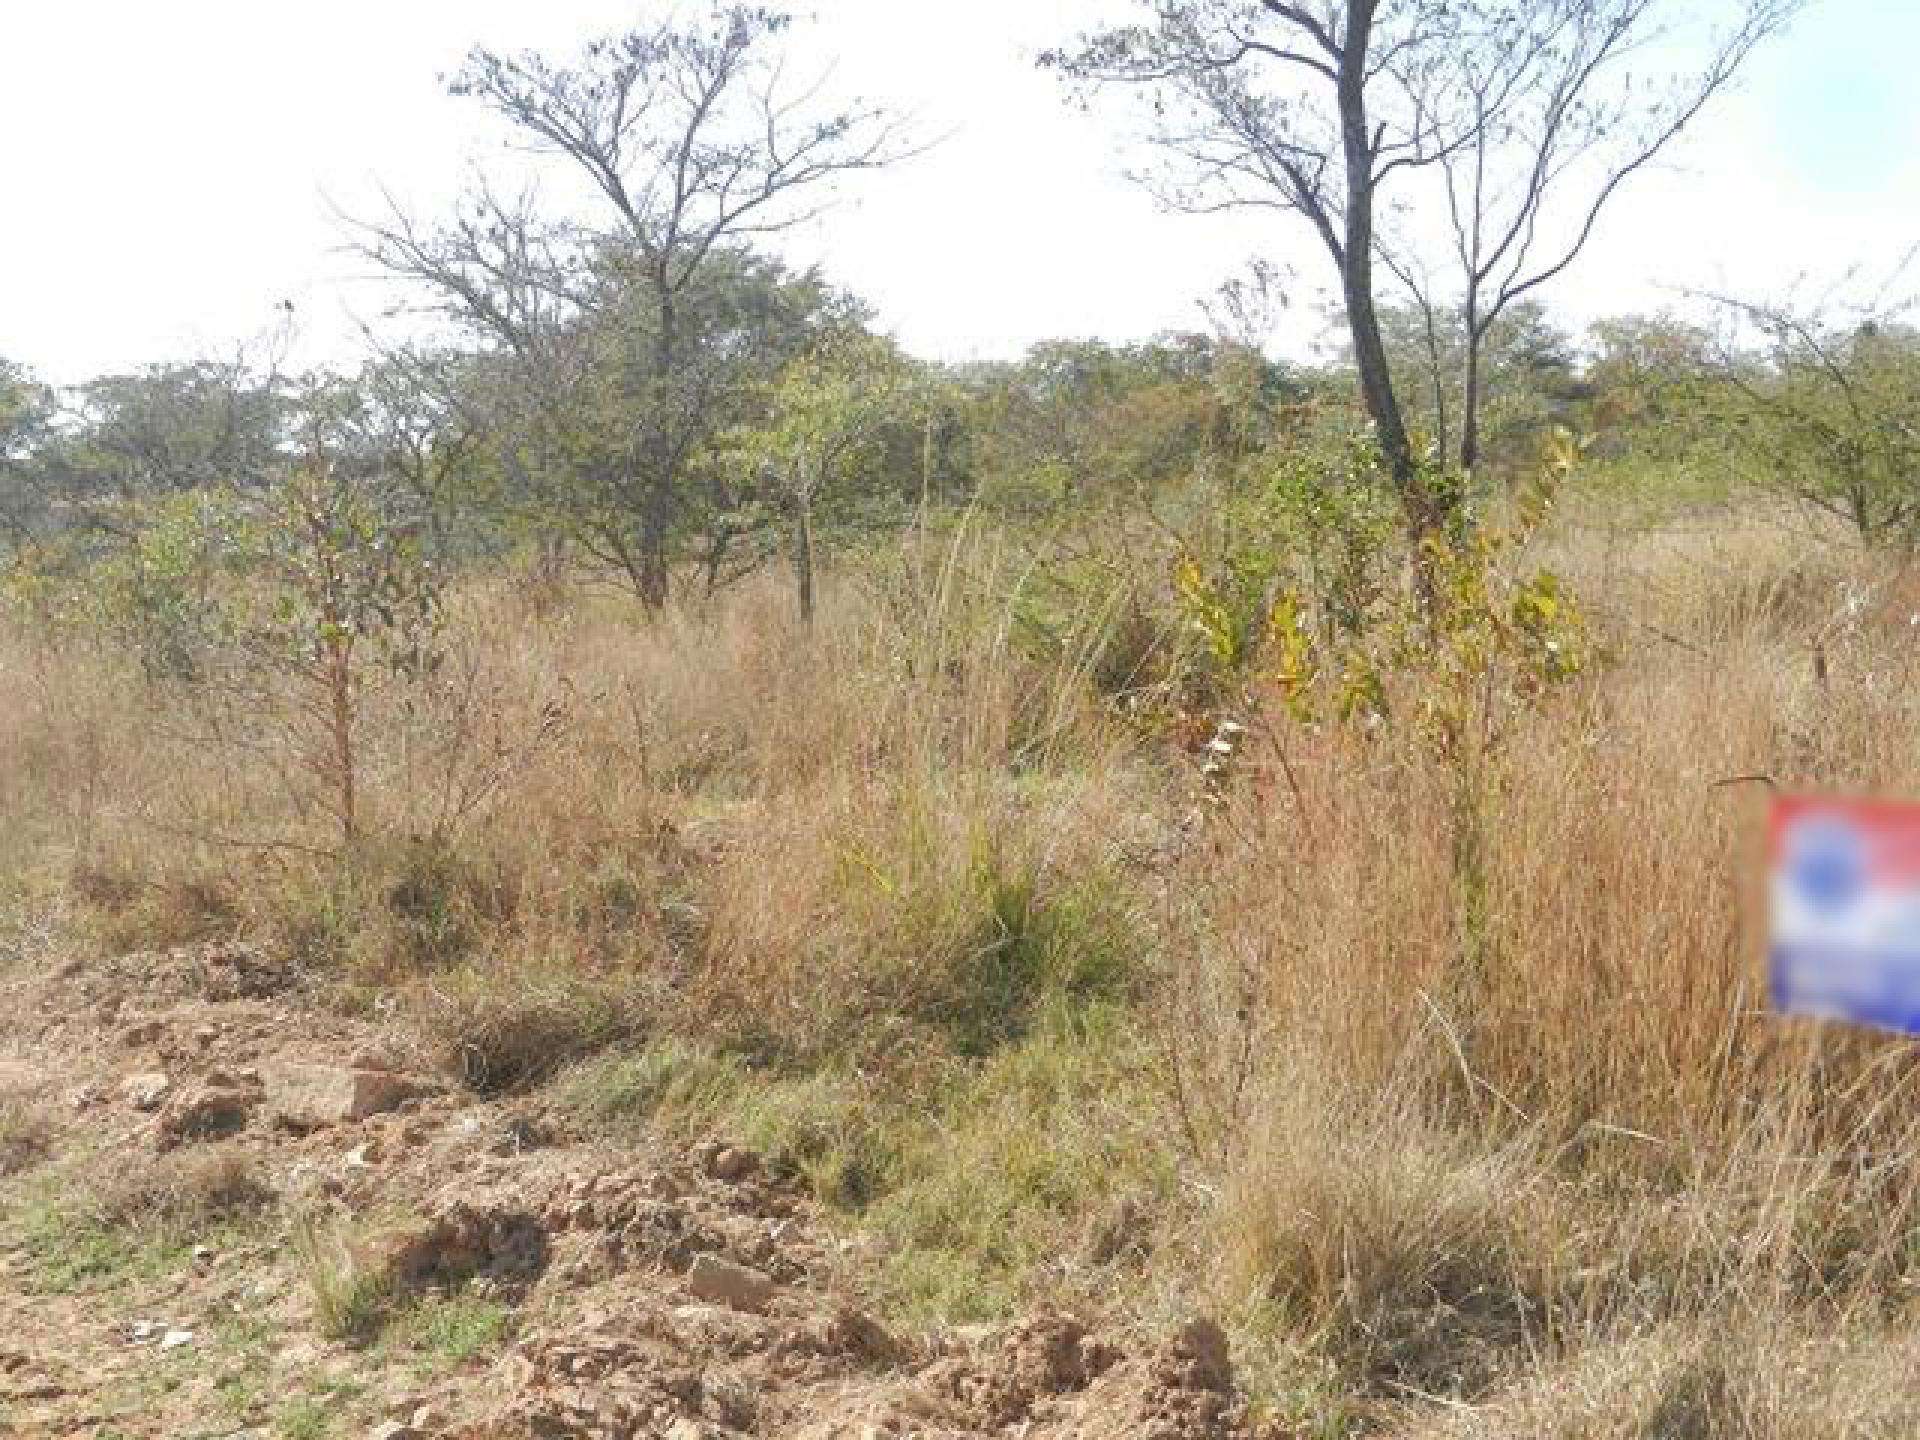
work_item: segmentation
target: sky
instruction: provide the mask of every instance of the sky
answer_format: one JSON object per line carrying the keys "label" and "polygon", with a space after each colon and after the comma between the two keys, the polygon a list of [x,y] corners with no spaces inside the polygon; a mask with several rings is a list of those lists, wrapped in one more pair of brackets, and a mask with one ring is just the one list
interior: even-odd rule
{"label": "sky", "polygon": [[[0,354],[59,384],[159,361],[222,354],[271,327],[281,300],[295,303],[305,360],[349,363],[358,326],[396,298],[344,249],[343,215],[373,215],[389,193],[423,216],[444,212],[475,167],[521,163],[474,104],[446,96],[443,80],[473,44],[569,53],[590,36],[629,27],[661,6],[633,0],[0,0]],[[903,111],[928,150],[902,166],[858,179],[829,213],[783,242],[790,261],[819,264],[874,305],[879,324],[919,355],[958,360],[1013,356],[1041,337],[1092,335],[1121,341],[1204,323],[1198,302],[1255,256],[1295,269],[1298,298],[1274,343],[1297,350],[1326,331],[1316,306],[1327,262],[1296,218],[1264,211],[1202,217],[1164,213],[1126,173],[1144,159],[1123,111],[1080,112],[1034,56],[1129,6],[1122,0],[801,0],[797,65],[832,69],[831,91]],[[1621,197],[1583,259],[1544,296],[1565,323],[1670,305],[1689,287],[1772,298],[1851,270],[1883,275],[1920,240],[1920,92],[1910,84],[1911,57],[1920,51],[1920,0],[1816,0],[1666,160]]]}

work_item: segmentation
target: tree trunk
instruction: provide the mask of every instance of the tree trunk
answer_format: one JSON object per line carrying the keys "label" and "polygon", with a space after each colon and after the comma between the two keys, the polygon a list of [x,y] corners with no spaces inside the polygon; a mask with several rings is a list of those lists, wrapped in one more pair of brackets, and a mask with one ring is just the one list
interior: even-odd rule
{"label": "tree trunk", "polygon": [[352,642],[350,638],[334,637],[325,641],[323,665],[328,697],[328,736],[336,813],[341,829],[343,848],[351,849],[357,835],[357,764],[354,741]]}
{"label": "tree trunk", "polygon": [[670,567],[668,551],[678,479],[665,419],[670,409],[666,402],[676,360],[677,312],[671,278],[664,257],[655,271],[657,322],[653,359],[654,409],[653,432],[645,448],[649,460],[640,526],[640,598],[648,611],[657,613],[666,607],[670,589]]}
{"label": "tree trunk", "polygon": [[1477,464],[1480,432],[1481,362],[1484,329],[1475,305],[1470,299],[1466,319],[1466,342],[1465,375],[1462,402],[1462,429],[1458,468],[1469,477]]}
{"label": "tree trunk", "polygon": [[724,565],[730,550],[734,533],[732,525],[722,523],[716,526],[710,537],[704,562],[705,596],[710,600],[717,594]]}
{"label": "tree trunk", "polygon": [[1424,605],[1432,600],[1433,585],[1426,541],[1441,530],[1447,517],[1442,497],[1434,494],[1413,453],[1392,379],[1375,303],[1372,276],[1373,249],[1374,157],[1366,101],[1368,54],[1376,0],[1351,0],[1337,86],[1347,193],[1340,257],[1344,300],[1364,405],[1374,426],[1391,481],[1400,499],[1408,533],[1414,549],[1416,579]]}
{"label": "tree trunk", "polygon": [[810,492],[804,483],[795,489],[795,546],[794,557],[799,615],[804,624],[811,626],[815,616],[815,546]]}
{"label": "tree trunk", "polygon": [[670,568],[667,561],[664,526],[656,526],[650,513],[647,524],[643,528],[638,580],[639,597],[647,610],[656,614],[664,609],[670,595]]}

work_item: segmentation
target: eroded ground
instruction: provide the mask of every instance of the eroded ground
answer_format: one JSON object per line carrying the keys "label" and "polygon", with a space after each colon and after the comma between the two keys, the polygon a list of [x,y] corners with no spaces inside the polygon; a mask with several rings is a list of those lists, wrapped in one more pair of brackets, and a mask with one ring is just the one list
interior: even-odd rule
{"label": "eroded ground", "polygon": [[0,1321],[0,1433],[23,1436],[708,1437],[1232,1437],[1253,1434],[1218,1329],[1199,1319],[1170,1336],[1101,1335],[1063,1313],[1038,1312],[1005,1329],[908,1336],[885,1328],[863,1294],[864,1242],[828,1231],[803,1197],[721,1136],[697,1145],[608,1145],[539,1097],[483,1099],[435,1074],[378,1008],[356,1017],[312,1001],[291,975],[248,947],[203,947],[85,964],[26,960],[0,981]]}

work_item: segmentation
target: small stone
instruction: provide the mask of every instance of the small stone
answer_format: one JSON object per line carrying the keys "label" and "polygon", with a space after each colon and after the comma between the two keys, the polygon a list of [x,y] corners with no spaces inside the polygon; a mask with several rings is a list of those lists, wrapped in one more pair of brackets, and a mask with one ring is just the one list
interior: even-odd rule
{"label": "small stone", "polygon": [[427,1433],[443,1427],[445,1421],[440,1412],[430,1405],[422,1404],[413,1410],[410,1417],[410,1424],[416,1430]]}
{"label": "small stone", "polygon": [[371,1440],[424,1440],[422,1432],[410,1424],[397,1420],[389,1420],[377,1426],[370,1432]]}
{"label": "small stone", "polygon": [[209,1087],[200,1087],[183,1093],[168,1104],[159,1119],[158,1142],[163,1149],[185,1141],[224,1138],[244,1128],[258,1097],[250,1090]]}
{"label": "small stone", "polygon": [[164,1351],[174,1350],[192,1344],[196,1338],[194,1331],[183,1329],[169,1329],[160,1337],[159,1348]]}
{"label": "small stone", "polygon": [[420,1092],[420,1086],[387,1070],[290,1063],[274,1067],[267,1072],[267,1086],[275,1113],[283,1120],[298,1127],[314,1127],[356,1121],[396,1108]]}
{"label": "small stone", "polygon": [[221,1033],[217,1028],[209,1026],[197,1027],[193,1032],[193,1038],[196,1044],[202,1048],[210,1047],[218,1041]]}
{"label": "small stone", "polygon": [[777,1292],[777,1287],[770,1277],[758,1270],[735,1264],[710,1254],[702,1254],[696,1258],[687,1276],[687,1288],[697,1297],[738,1310],[756,1313],[763,1311]]}
{"label": "small stone", "polygon": [[121,1083],[121,1094],[132,1107],[141,1111],[152,1111],[158,1109],[172,1089],[170,1077],[165,1072],[153,1071],[132,1075]]}
{"label": "small stone", "polygon": [[715,1178],[727,1182],[737,1182],[747,1177],[759,1168],[759,1158],[750,1151],[729,1146],[720,1149],[712,1155],[707,1165],[708,1173]]}

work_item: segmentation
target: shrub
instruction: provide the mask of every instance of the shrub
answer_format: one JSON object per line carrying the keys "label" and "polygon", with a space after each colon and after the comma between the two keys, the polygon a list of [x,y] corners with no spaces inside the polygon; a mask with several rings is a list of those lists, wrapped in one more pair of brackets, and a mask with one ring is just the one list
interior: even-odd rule
{"label": "shrub", "polygon": [[350,1230],[336,1219],[308,1214],[297,1221],[292,1232],[291,1249],[309,1297],[316,1328],[325,1338],[363,1344],[375,1339],[388,1317],[393,1288],[389,1273],[367,1263]]}
{"label": "shrub", "polygon": [[57,1131],[51,1116],[44,1108],[24,1099],[0,1095],[0,1179],[17,1174],[39,1164],[52,1153]]}
{"label": "shrub", "polygon": [[416,1023],[446,1070],[483,1095],[526,1089],[552,1077],[569,1064],[606,1047],[647,1032],[655,1009],[653,991],[642,981],[630,978],[582,976],[558,966],[541,968],[511,963],[463,969],[419,994],[415,1002]]}
{"label": "shrub", "polygon": [[258,1175],[253,1161],[244,1151],[228,1146],[170,1152],[148,1163],[116,1168],[94,1193],[91,1210],[101,1223],[112,1228],[144,1231],[155,1236],[182,1239],[201,1234],[213,1226],[247,1217],[273,1202],[274,1192]]}

